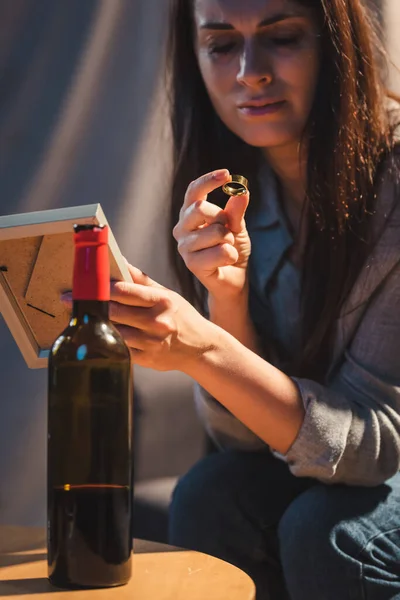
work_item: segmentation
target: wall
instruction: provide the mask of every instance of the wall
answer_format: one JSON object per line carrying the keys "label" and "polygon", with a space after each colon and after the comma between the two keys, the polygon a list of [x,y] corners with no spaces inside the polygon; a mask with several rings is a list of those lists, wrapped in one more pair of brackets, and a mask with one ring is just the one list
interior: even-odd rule
{"label": "wall", "polygon": [[[130,261],[164,284],[174,285],[165,252],[167,187],[170,155],[163,98],[155,94],[159,74],[166,17],[165,4],[155,0],[69,0],[65,2],[26,0],[0,1],[0,23],[3,31],[0,54],[0,215],[101,202],[123,253]],[[25,525],[45,523],[46,372],[28,370],[0,315],[0,523]],[[142,413],[136,476],[141,479],[159,475],[181,474],[199,457],[203,449],[203,432],[197,420],[191,398],[191,381],[177,373],[162,374],[136,368],[135,385],[140,396]]]}

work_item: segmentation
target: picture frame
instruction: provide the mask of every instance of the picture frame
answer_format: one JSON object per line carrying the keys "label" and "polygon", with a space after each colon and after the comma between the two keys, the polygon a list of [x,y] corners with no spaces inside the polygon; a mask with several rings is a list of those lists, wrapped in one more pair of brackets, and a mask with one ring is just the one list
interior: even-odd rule
{"label": "picture frame", "polygon": [[63,292],[72,289],[73,263],[74,255],[73,228],[75,224],[107,225],[109,229],[109,248],[111,280],[132,281],[125,260],[122,255],[100,204],[91,204],[82,206],[47,210],[0,217],[0,311],[29,368],[43,368],[47,367],[49,352],[53,342],[68,324],[70,313],[61,302],[60,297]]}

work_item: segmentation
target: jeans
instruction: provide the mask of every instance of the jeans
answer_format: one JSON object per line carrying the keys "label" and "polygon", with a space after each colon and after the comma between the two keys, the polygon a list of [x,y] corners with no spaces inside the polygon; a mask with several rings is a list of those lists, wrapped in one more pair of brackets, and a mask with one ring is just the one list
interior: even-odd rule
{"label": "jeans", "polygon": [[293,476],[285,463],[272,456],[269,452],[248,452],[228,451],[210,455],[198,463],[179,482],[174,492],[170,515],[170,543],[210,554],[232,563],[248,573],[256,583],[258,600],[377,600],[400,599],[400,473],[378,487],[367,488],[323,484],[317,481]]}

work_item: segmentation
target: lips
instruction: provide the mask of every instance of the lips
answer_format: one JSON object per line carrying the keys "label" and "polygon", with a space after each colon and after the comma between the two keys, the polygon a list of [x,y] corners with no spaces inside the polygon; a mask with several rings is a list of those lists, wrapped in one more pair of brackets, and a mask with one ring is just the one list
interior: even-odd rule
{"label": "lips", "polygon": [[281,100],[274,101],[263,99],[253,100],[242,104],[238,106],[240,113],[246,116],[260,116],[269,114],[273,114],[279,112],[285,105],[287,101]]}
{"label": "lips", "polygon": [[237,106],[240,108],[251,108],[255,107],[255,108],[268,106],[269,105],[279,104],[280,103],[284,101],[278,98],[270,98],[262,97],[260,98],[255,98],[242,103]]}

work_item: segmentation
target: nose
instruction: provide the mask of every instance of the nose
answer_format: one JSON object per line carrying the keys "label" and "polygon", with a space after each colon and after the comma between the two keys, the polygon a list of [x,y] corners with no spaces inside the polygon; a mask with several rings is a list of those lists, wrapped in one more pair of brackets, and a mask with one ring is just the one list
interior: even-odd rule
{"label": "nose", "polygon": [[240,60],[240,69],[237,75],[237,81],[242,85],[252,87],[271,83],[273,79],[272,67],[264,49],[258,48],[255,41],[250,40],[245,42]]}

